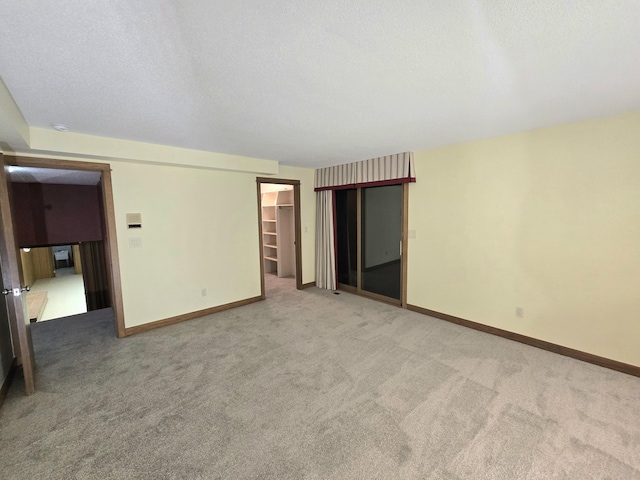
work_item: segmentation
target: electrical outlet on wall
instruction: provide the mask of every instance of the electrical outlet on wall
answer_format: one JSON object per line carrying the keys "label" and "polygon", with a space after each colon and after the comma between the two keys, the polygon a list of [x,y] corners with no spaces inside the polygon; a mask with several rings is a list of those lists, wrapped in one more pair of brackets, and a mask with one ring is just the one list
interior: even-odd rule
{"label": "electrical outlet on wall", "polygon": [[206,297],[207,295],[207,290],[208,289],[205,288],[201,289],[201,295],[202,297]]}
{"label": "electrical outlet on wall", "polygon": [[521,307],[516,307],[516,317],[521,318],[525,317],[524,316],[524,309]]}

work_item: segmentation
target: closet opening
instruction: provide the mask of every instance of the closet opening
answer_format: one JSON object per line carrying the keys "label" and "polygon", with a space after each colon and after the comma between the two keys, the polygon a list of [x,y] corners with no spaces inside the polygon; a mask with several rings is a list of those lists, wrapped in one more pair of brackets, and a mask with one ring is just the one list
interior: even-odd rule
{"label": "closet opening", "polygon": [[266,298],[266,291],[278,285],[302,290],[301,245],[300,216],[300,180],[257,178],[258,207],[261,289],[262,298]]}

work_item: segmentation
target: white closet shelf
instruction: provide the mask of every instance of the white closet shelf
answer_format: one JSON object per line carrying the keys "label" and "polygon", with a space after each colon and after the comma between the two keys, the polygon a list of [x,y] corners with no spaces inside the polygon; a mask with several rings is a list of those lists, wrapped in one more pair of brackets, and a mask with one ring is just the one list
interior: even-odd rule
{"label": "white closet shelf", "polygon": [[268,192],[262,193],[262,209],[260,213],[262,220],[264,271],[268,273],[276,274],[280,277],[285,277],[294,274],[295,265],[293,203],[293,189]]}

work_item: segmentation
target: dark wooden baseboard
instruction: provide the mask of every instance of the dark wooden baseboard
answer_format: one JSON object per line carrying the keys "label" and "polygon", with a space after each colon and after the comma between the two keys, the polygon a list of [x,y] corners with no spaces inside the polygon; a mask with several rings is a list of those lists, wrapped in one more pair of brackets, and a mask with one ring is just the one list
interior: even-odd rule
{"label": "dark wooden baseboard", "polygon": [[413,311],[463,326],[525,344],[555,353],[582,361],[600,366],[634,376],[640,377],[640,367],[628,364],[556,344],[509,331],[475,322],[450,315],[434,311],[413,305],[408,304],[407,308]]}
{"label": "dark wooden baseboard", "polygon": [[125,336],[129,336],[141,333],[158,328],[178,323],[200,317],[243,306],[263,300],[262,295],[226,304],[176,316],[125,329]]}
{"label": "dark wooden baseboard", "polygon": [[16,360],[14,359],[7,375],[2,384],[0,388],[0,408],[2,407],[10,386],[13,380],[17,366]]}
{"label": "dark wooden baseboard", "polygon": [[316,286],[316,282],[315,281],[307,283],[303,284],[302,285],[302,289],[311,288],[309,287],[314,287]]}

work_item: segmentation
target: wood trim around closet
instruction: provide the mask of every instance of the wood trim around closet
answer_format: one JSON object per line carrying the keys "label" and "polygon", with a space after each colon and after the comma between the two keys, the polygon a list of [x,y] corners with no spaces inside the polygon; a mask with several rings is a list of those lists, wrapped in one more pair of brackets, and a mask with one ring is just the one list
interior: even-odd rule
{"label": "wood trim around closet", "polygon": [[294,208],[295,230],[295,245],[296,267],[296,289],[301,291],[304,287],[302,281],[302,259],[301,236],[302,238],[301,229],[300,186],[299,181],[297,184],[293,184],[294,198]]}
{"label": "wood trim around closet", "polygon": [[302,282],[302,252],[301,229],[300,180],[262,177],[256,177],[257,193],[259,234],[260,264],[261,299],[266,299],[264,279],[265,275],[264,268],[264,246],[262,224],[262,202],[261,183],[272,184],[292,185],[294,198],[294,211],[295,231],[294,229],[295,244],[294,253],[295,251],[296,275],[296,289],[301,290],[307,288]]}
{"label": "wood trim around closet", "polygon": [[262,301],[266,298],[265,291],[265,278],[264,255],[264,246],[262,220],[262,204],[261,181],[256,182],[257,192],[258,223],[259,231],[259,243],[260,275],[261,293],[260,297]]}

